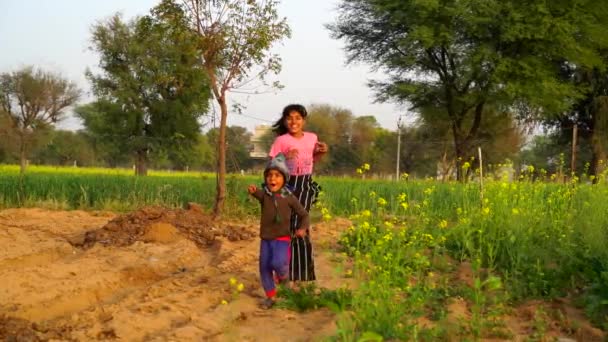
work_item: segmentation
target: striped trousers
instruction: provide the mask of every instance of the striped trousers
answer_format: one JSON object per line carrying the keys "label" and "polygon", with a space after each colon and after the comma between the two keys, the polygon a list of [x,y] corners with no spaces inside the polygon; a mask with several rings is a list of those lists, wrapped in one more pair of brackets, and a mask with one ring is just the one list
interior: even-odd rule
{"label": "striped trousers", "polygon": [[[312,281],[316,279],[315,275],[313,251],[309,229],[305,237],[297,237],[293,234],[299,223],[298,214],[292,213],[291,221],[292,225],[291,254],[289,277],[291,281]],[[319,189],[317,184],[312,181],[311,175],[290,175],[288,183],[296,197],[307,211],[310,211],[311,205],[316,199]]]}

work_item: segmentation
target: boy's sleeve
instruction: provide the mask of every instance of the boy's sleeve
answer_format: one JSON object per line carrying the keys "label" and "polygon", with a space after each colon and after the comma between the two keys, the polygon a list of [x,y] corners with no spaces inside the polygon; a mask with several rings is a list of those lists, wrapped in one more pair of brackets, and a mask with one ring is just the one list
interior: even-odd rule
{"label": "boy's sleeve", "polygon": [[263,198],[264,194],[264,191],[262,189],[258,188],[253,194],[250,194],[254,197],[259,201],[261,202]]}
{"label": "boy's sleeve", "polygon": [[303,228],[309,228],[310,226],[310,219],[308,211],[304,208],[295,196],[291,195],[289,198],[289,202],[290,206],[295,213],[299,216],[299,223],[298,229]]}

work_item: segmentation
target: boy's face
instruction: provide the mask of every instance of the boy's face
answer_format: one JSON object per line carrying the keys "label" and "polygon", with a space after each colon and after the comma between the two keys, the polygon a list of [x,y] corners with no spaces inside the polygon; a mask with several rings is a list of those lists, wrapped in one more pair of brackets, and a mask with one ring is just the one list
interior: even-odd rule
{"label": "boy's face", "polygon": [[285,181],[284,178],[283,174],[277,170],[273,169],[271,169],[266,173],[265,180],[266,184],[268,188],[271,192],[276,192],[280,190],[283,186]]}

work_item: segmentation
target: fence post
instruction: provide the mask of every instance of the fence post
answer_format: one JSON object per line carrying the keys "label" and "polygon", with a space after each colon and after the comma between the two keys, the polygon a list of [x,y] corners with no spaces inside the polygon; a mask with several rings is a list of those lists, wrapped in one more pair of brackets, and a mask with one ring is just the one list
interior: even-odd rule
{"label": "fence post", "polygon": [[481,147],[478,147],[479,168],[480,190],[480,197],[481,205],[483,208],[484,202],[484,196],[483,177],[483,164]]}

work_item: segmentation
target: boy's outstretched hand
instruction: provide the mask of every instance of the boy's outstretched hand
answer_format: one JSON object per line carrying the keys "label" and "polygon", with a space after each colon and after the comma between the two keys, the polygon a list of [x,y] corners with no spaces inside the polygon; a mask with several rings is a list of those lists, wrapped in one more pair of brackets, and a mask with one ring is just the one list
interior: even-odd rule
{"label": "boy's outstretched hand", "polygon": [[249,185],[248,188],[248,192],[249,194],[253,194],[257,191],[257,187],[254,185]]}

